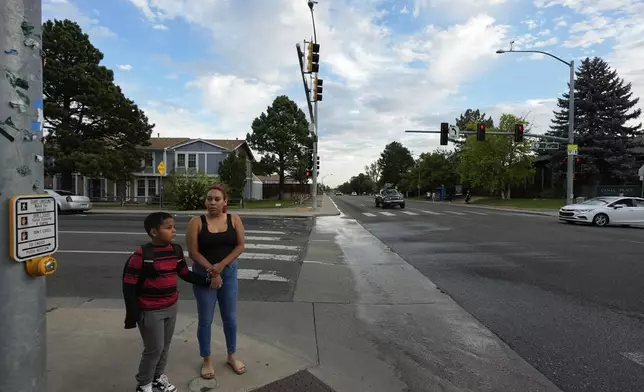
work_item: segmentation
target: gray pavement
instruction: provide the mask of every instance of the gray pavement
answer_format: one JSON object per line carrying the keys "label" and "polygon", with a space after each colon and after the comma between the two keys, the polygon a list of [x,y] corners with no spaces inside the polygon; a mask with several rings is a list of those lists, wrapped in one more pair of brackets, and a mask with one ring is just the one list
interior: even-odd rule
{"label": "gray pavement", "polygon": [[[79,215],[61,216],[59,226],[60,246],[56,256],[60,264],[57,273],[48,278],[47,293],[50,297],[123,298],[120,282],[125,261],[134,250],[149,239],[143,228],[142,216],[119,214],[115,215]],[[243,220],[246,231],[246,250],[239,260],[240,300],[273,301],[290,301],[292,297],[313,222],[312,217],[264,217],[244,216]],[[186,251],[185,234],[189,216],[176,216],[177,241]],[[181,281],[179,289],[183,299],[193,299],[190,284]]]}
{"label": "gray pavement", "polygon": [[532,365],[564,391],[637,391],[644,385],[644,303],[641,299],[644,286],[641,256],[644,251],[644,230],[636,228],[600,228],[559,223],[556,218],[517,212],[408,200],[406,209],[375,209],[372,197],[341,196],[333,198],[343,213],[353,217],[366,229],[432,281]]}

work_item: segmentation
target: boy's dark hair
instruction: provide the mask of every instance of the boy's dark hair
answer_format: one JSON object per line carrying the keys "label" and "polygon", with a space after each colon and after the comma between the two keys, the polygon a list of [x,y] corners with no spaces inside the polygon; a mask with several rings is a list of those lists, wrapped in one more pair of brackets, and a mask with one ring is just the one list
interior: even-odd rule
{"label": "boy's dark hair", "polygon": [[145,218],[144,223],[144,227],[147,234],[151,236],[151,229],[158,229],[162,225],[165,220],[173,218],[171,214],[164,212],[155,212],[150,214]]}

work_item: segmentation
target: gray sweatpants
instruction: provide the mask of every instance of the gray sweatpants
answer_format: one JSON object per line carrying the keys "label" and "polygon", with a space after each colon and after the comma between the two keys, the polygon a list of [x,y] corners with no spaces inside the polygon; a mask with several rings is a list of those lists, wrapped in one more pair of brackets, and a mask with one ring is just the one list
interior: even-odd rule
{"label": "gray sweatpants", "polygon": [[175,327],[177,316],[177,303],[166,309],[147,311],[142,311],[138,325],[143,340],[144,348],[136,379],[139,385],[147,385],[164,373],[167,362],[168,354]]}

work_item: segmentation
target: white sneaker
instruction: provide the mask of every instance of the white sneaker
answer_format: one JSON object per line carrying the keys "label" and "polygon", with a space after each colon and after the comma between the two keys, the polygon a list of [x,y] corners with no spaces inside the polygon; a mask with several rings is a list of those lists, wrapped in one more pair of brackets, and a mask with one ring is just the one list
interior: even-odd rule
{"label": "white sneaker", "polygon": [[153,382],[152,386],[154,390],[151,392],[177,392],[177,388],[172,384],[169,381],[167,375],[163,374],[157,379]]}
{"label": "white sneaker", "polygon": [[136,388],[136,392],[154,392],[153,389],[153,384],[151,383],[146,385],[141,385]]}

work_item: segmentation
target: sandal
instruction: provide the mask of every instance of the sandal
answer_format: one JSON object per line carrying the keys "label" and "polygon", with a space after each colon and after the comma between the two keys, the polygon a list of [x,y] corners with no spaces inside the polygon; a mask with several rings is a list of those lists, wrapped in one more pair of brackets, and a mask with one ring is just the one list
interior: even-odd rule
{"label": "sandal", "polygon": [[242,362],[238,360],[233,360],[235,361],[228,361],[227,363],[236,374],[240,375],[245,373],[245,366]]}
{"label": "sandal", "polygon": [[201,377],[208,380],[213,379],[215,378],[215,374],[214,370],[212,366],[207,366],[206,364],[202,364],[201,371]]}

